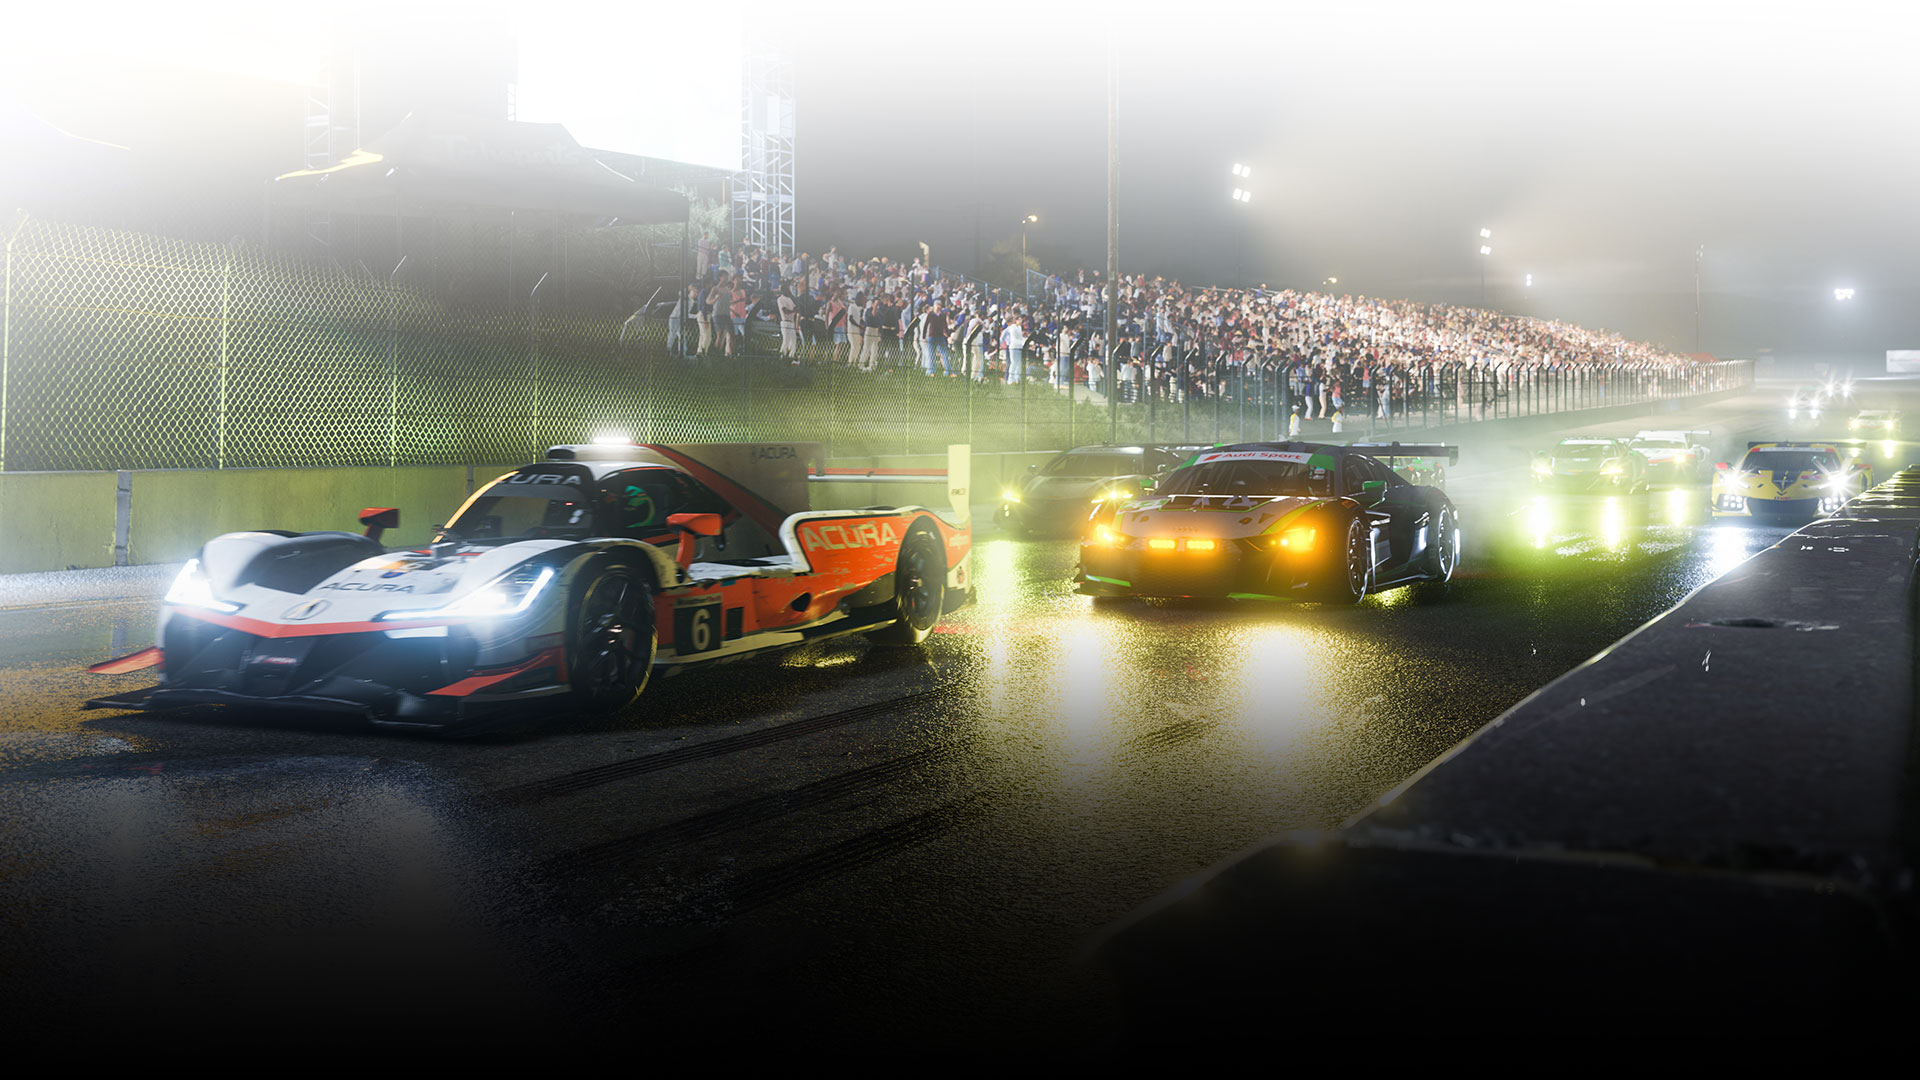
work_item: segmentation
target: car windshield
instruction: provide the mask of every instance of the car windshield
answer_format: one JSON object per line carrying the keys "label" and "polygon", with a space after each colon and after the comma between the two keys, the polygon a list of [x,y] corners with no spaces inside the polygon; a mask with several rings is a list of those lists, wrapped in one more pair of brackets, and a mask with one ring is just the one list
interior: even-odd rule
{"label": "car windshield", "polygon": [[1063,454],[1049,462],[1041,469],[1041,475],[1065,477],[1100,478],[1133,475],[1142,473],[1142,458],[1133,455],[1086,453],[1082,454]]}
{"label": "car windshield", "polygon": [[1742,463],[1742,468],[1751,471],[1798,472],[1818,469],[1831,472],[1840,469],[1838,458],[1830,452],[1769,450],[1749,452]]}
{"label": "car windshield", "polygon": [[547,537],[584,538],[593,534],[593,510],[583,493],[575,488],[552,485],[524,485],[510,488],[504,484],[497,484],[463,510],[442,532],[469,541],[500,541]]}
{"label": "car windshield", "polygon": [[1261,460],[1222,460],[1182,468],[1173,472],[1155,490],[1155,495],[1236,495],[1261,496],[1325,494],[1328,484],[1328,470],[1322,467],[1312,467],[1305,462]]}
{"label": "car windshield", "polygon": [[1568,439],[1558,444],[1557,450],[1568,456],[1589,456],[1603,451],[1609,447],[1612,443],[1602,440],[1580,440]]}
{"label": "car windshield", "polygon": [[1681,449],[1687,445],[1683,440],[1663,437],[1643,437],[1633,440],[1633,445],[1637,447]]}

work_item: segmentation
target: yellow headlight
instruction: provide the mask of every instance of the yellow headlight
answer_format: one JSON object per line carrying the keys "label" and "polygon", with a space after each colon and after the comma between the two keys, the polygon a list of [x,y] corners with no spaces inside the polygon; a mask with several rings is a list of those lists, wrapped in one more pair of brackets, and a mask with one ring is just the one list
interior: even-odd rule
{"label": "yellow headlight", "polygon": [[1100,524],[1093,527],[1090,539],[1093,543],[1103,546],[1112,547],[1117,543],[1118,537],[1112,528],[1105,524]]}
{"label": "yellow headlight", "polygon": [[1171,551],[1177,549],[1177,541],[1169,538],[1153,538],[1148,540],[1147,545],[1149,549],[1159,551]]}
{"label": "yellow headlight", "polygon": [[1316,528],[1303,526],[1285,530],[1278,537],[1277,546],[1292,553],[1303,553],[1313,550],[1316,538]]}
{"label": "yellow headlight", "polygon": [[1188,539],[1185,544],[1186,550],[1194,552],[1210,552],[1216,549],[1216,541],[1209,539]]}

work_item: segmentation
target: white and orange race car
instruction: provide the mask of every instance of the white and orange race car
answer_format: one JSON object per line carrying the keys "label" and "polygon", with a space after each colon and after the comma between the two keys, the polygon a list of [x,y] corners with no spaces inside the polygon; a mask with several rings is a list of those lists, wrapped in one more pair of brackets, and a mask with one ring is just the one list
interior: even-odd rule
{"label": "white and orange race car", "polygon": [[187,563],[165,597],[154,647],[90,669],[110,675],[157,667],[158,686],[88,701],[88,708],[157,709],[213,702],[356,713],[382,725],[447,728],[527,702],[607,714],[633,703],[652,677],[841,634],[862,633],[885,643],[918,644],[941,616],[971,600],[968,447],[951,447],[945,473],[953,519],[922,507],[809,510],[809,481],[829,478],[814,443],[666,445],[553,446],[544,459],[500,477],[474,494],[425,548],[388,550],[377,537],[398,522],[397,509],[364,510],[366,533],[253,531],[217,536]]}

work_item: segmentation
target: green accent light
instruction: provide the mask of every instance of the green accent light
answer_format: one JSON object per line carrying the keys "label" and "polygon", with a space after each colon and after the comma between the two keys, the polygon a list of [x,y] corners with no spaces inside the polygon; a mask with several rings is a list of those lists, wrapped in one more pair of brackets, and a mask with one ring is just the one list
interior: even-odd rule
{"label": "green accent light", "polygon": [[1131,587],[1131,582],[1125,580],[1106,578],[1089,574],[1087,580],[1124,587]]}

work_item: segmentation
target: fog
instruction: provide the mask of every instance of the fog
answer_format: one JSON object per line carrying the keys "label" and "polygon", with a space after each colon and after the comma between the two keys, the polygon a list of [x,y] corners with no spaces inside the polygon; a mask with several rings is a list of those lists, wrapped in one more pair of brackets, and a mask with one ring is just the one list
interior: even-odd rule
{"label": "fog", "polygon": [[[1337,276],[1341,292],[1476,304],[1600,325],[1682,350],[1695,347],[1695,268],[1700,272],[1699,345],[1721,355],[1859,353],[1920,346],[1920,216],[1911,193],[1920,158],[1910,45],[1920,28],[1920,6],[1894,3],[1224,3],[749,4],[706,10],[558,2],[531,8],[500,3],[333,5],[329,40],[297,4],[182,4],[173,22],[115,22],[112,8],[31,13],[0,46],[0,92],[80,136],[123,144],[166,164],[138,195],[158,205],[199,198],[254,202],[265,178],[300,165],[299,99],[266,59],[293,46],[357,50],[368,60],[368,134],[422,103],[438,106],[499,83],[516,20],[539,19],[544,41],[597,41],[583,56],[627,55],[637,74],[674,58],[737,62],[737,25],[794,58],[798,100],[797,221],[801,248],[908,256],[926,241],[940,264],[965,270],[1033,213],[1027,248],[1048,271],[1106,265],[1107,77],[1116,81],[1122,269],[1208,283],[1311,287]],[[680,96],[635,103],[642,115],[679,116],[711,105]],[[224,76],[177,71],[186,51],[225,63]],[[36,164],[16,151],[4,167],[15,174]],[[1858,290],[1844,306],[1831,297],[1839,286]],[[181,31],[156,46],[162,24]]]}

